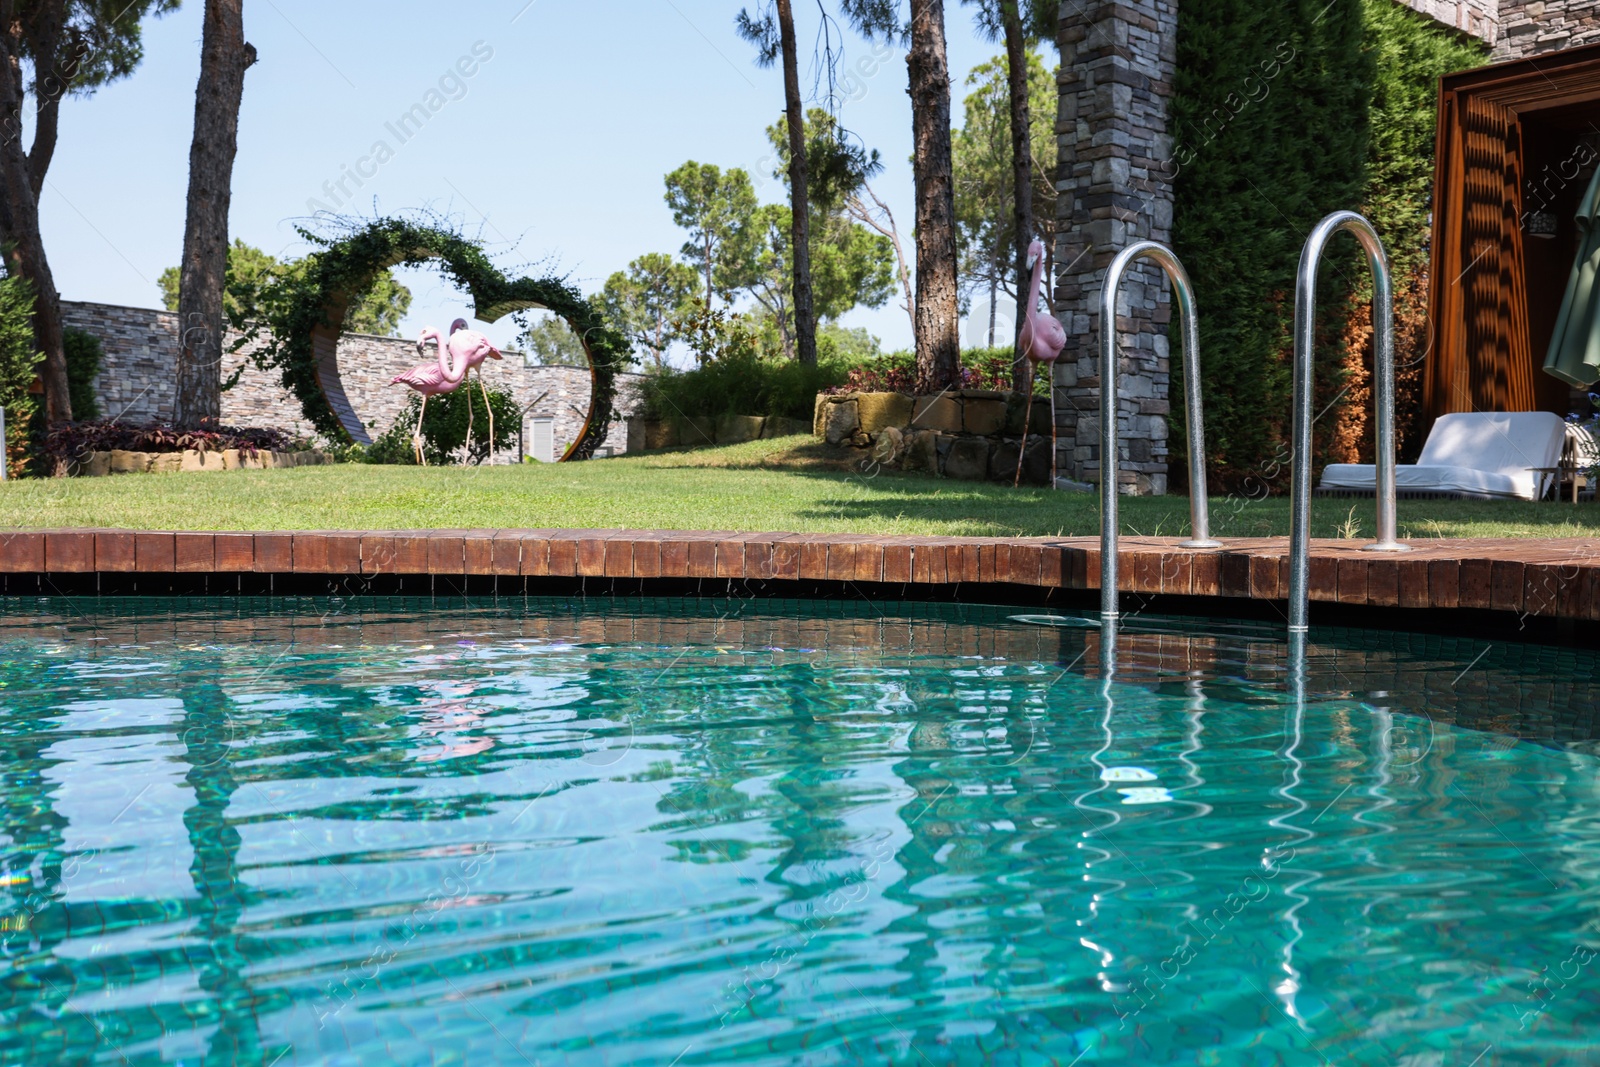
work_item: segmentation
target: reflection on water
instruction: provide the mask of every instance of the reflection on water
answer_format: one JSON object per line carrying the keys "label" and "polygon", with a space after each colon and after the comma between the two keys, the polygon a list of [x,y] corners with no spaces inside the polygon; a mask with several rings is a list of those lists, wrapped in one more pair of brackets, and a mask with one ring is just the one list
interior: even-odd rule
{"label": "reflection on water", "polygon": [[1596,886],[1600,865],[1600,781],[1593,752],[1600,664],[1588,653],[1404,635],[1313,632],[1299,700],[1277,635],[1245,624],[1126,618],[1115,635],[972,607],[645,602],[605,607],[523,600],[498,604],[301,601],[252,610],[207,603],[12,603],[0,623],[0,1063],[261,1063],[1257,1063],[1490,1064],[1583,1062],[1600,996]]}

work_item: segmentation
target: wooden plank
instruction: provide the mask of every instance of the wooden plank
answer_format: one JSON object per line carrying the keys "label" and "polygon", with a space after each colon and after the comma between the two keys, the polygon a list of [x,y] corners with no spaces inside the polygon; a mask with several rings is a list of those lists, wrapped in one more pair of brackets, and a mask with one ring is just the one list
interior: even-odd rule
{"label": "wooden plank", "polygon": [[1488,609],[1491,605],[1492,561],[1485,559],[1460,559],[1458,563],[1459,586],[1458,603],[1459,608],[1476,609]]}
{"label": "wooden plank", "polygon": [[1362,605],[1367,603],[1368,591],[1368,560],[1357,557],[1346,557],[1338,559],[1337,572],[1337,602],[1343,604]]}
{"label": "wooden plank", "polygon": [[1376,606],[1395,607],[1400,605],[1400,573],[1398,561],[1391,557],[1375,557],[1365,560],[1367,572],[1366,588],[1367,592],[1366,603]]}
{"label": "wooden plank", "polygon": [[256,533],[255,538],[255,569],[257,573],[278,574],[289,574],[293,572],[292,533]]}
{"label": "wooden plank", "polygon": [[203,532],[179,532],[174,535],[174,569],[180,573],[216,573],[215,534]]}
{"label": "wooden plank", "polygon": [[176,568],[175,545],[175,535],[170,532],[137,532],[136,537],[136,565],[139,573],[152,573],[169,574],[174,573]]}
{"label": "wooden plank", "polygon": [[1525,565],[1517,560],[1493,560],[1491,569],[1490,608],[1497,611],[1519,612],[1523,611],[1525,590],[1524,575]]}
{"label": "wooden plank", "polygon": [[244,573],[252,571],[255,565],[255,539],[253,534],[243,533],[219,533],[215,535],[214,548],[217,571],[221,573]]}
{"label": "wooden plank", "polygon": [[94,535],[94,566],[97,571],[112,573],[128,573],[137,570],[135,552],[136,534],[131,531],[116,530],[112,531],[97,531]]}

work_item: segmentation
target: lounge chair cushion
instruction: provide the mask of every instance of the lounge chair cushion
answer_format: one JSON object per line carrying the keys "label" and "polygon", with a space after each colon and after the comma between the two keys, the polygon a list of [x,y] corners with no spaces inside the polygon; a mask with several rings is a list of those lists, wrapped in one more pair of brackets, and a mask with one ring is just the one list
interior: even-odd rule
{"label": "lounge chair cushion", "polygon": [[[1566,430],[1564,420],[1549,412],[1484,413],[1453,413],[1438,418],[1416,465],[1399,465],[1396,471],[1397,489],[1409,492],[1434,492],[1479,497],[1537,499],[1543,479],[1529,468],[1557,466]],[[1375,466],[1367,464],[1333,464],[1324,469],[1321,489],[1375,490]]]}

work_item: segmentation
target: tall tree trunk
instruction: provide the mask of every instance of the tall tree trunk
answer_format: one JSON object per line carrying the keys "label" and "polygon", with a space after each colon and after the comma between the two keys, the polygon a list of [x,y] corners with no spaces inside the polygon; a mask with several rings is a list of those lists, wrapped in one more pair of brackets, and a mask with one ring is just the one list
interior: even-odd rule
{"label": "tall tree trunk", "polygon": [[989,307],[988,318],[987,347],[993,349],[996,345],[997,307],[998,289],[998,264],[993,264],[989,281]]}
{"label": "tall tree trunk", "polygon": [[1016,241],[1016,281],[1017,307],[1012,376],[1012,390],[1019,393],[1027,391],[1031,375],[1019,341],[1025,315],[1034,309],[1025,307],[1030,278],[1026,260],[1028,247],[1034,235],[1032,195],[1032,163],[1027,53],[1018,0],[1000,0],[1000,5],[1007,57],[1014,184],[1013,200]]}
{"label": "tall tree trunk", "polygon": [[236,155],[239,114],[245,70],[256,61],[256,49],[243,39],[242,0],[205,0],[201,71],[197,89],[180,286],[179,311],[182,339],[174,423],[183,428],[220,420],[221,361],[223,357],[224,309],[232,171]]}
{"label": "tall tree trunk", "polygon": [[[0,217],[5,229],[7,271],[28,279],[35,297],[33,328],[35,342],[45,357],[39,373],[44,389],[46,422],[52,427],[73,420],[67,378],[59,295],[44,248],[39,226],[38,203],[33,168],[21,142],[21,119],[24,95],[22,60],[25,48],[15,3],[0,5],[5,24],[0,39],[0,135],[0,194],[5,202]],[[52,117],[41,131],[53,148],[55,125]],[[42,186],[47,152],[42,157],[37,179]],[[46,70],[54,61],[53,56],[46,62]]]}
{"label": "tall tree trunk", "polygon": [[950,82],[946,46],[943,0],[911,0],[910,47],[907,59],[913,111],[914,169],[916,209],[916,270],[915,333],[918,392],[931,394],[959,384],[960,368],[956,242],[954,212]]}
{"label": "tall tree trunk", "polygon": [[798,79],[797,48],[790,0],[777,0],[786,105],[786,114],[790,154],[790,177],[792,222],[794,322],[799,363],[813,366],[817,363],[816,330],[811,271],[809,214],[808,165],[802,103]]}

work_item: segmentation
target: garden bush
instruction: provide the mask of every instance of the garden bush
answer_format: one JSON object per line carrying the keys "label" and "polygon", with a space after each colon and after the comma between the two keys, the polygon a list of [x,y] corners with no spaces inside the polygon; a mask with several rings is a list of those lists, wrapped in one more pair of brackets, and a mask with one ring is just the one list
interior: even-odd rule
{"label": "garden bush", "polygon": [[816,394],[844,383],[848,369],[843,360],[820,352],[817,366],[805,366],[793,360],[767,358],[752,348],[732,350],[699,368],[686,372],[667,369],[649,374],[640,385],[641,409],[646,418],[693,417],[719,417],[727,415],[750,415],[811,420]]}
{"label": "garden bush", "polygon": [[101,414],[93,383],[102,366],[103,350],[99,338],[83,330],[67,329],[64,333],[64,345],[70,403],[75,421],[94,420]]}
{"label": "garden bush", "polygon": [[[473,381],[454,391],[429,398],[422,425],[423,451],[428,464],[444,465],[467,444],[466,462],[477,465],[489,457],[489,412],[492,407],[494,422],[494,447],[499,452],[515,446],[521,428],[522,410],[508,391],[490,390],[488,408],[481,391]],[[393,425],[358,457],[366,463],[408,465],[416,463],[411,434],[416,424],[422,397],[413,393]],[[467,442],[470,410],[472,441]]]}
{"label": "garden bush", "polygon": [[[859,391],[864,392],[888,391],[910,393],[915,391],[915,357],[913,351],[903,350],[856,363],[849,368],[843,385],[829,390],[833,392]],[[961,383],[963,388],[1008,391],[1011,386],[1013,351],[1009,346],[985,349],[969,349],[962,353]],[[1048,396],[1050,376],[1048,369],[1036,368],[1033,381],[1033,394]]]}
{"label": "garden bush", "polygon": [[180,430],[160,425],[131,425],[112,420],[88,420],[60,427],[44,436],[43,453],[51,459],[71,463],[80,461],[91,453],[118,450],[152,453],[167,453],[191,450],[214,453],[234,448],[249,456],[262,451],[286,452],[302,450],[308,443],[283,430],[268,428],[243,428],[219,426],[207,429]]}

